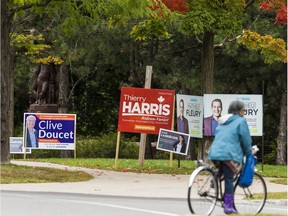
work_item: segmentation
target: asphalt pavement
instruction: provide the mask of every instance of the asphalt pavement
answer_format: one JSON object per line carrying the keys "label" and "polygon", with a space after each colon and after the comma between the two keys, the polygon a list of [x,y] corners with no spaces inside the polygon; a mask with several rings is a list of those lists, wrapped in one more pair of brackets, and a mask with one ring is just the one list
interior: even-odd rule
{"label": "asphalt pavement", "polygon": [[[1,190],[18,191],[50,192],[67,193],[95,194],[100,195],[128,196],[137,197],[151,197],[174,198],[187,198],[189,175],[158,174],[149,174],[125,172],[119,172],[103,170],[78,167],[70,167],[70,166],[48,163],[25,161],[11,161],[12,164],[39,167],[44,167],[75,171],[83,171],[91,174],[94,178],[91,180],[83,182],[63,183],[42,183],[8,184],[1,184]],[[287,192],[287,185],[276,184],[271,182],[271,178],[265,178],[268,192]],[[287,205],[287,200],[274,200],[280,205]],[[273,200],[269,201],[273,203]]]}

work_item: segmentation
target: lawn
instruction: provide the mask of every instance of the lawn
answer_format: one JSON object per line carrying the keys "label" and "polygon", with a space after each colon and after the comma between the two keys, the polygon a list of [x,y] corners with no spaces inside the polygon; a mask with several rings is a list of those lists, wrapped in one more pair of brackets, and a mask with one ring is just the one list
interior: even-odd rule
{"label": "lawn", "polygon": [[[85,158],[70,159],[56,158],[49,158],[47,159],[28,159],[25,161],[32,161],[45,162],[78,167],[83,167],[95,169],[110,170],[121,172],[129,172],[161,174],[182,175],[190,175],[196,167],[196,162],[189,160],[182,160],[179,165],[177,160],[170,161],[168,160],[145,160],[144,165],[140,167],[138,164],[138,160],[128,159],[119,159],[116,167],[114,159],[94,158],[89,159]],[[56,182],[73,182],[86,181],[92,179],[93,177],[85,172],[77,171],[70,171],[57,169],[21,166],[10,164],[10,165],[1,165],[1,184],[22,183],[33,183]],[[265,165],[263,167],[263,173],[261,164],[257,165],[258,172],[264,177],[272,177],[277,178],[271,181],[278,184],[287,184],[287,166]],[[287,199],[287,192],[272,193],[268,192],[268,199]]]}

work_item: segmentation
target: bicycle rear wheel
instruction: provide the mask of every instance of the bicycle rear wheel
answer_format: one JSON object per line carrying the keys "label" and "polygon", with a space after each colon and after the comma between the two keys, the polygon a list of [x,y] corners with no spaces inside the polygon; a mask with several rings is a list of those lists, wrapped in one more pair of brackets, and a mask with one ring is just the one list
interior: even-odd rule
{"label": "bicycle rear wheel", "polygon": [[215,207],[218,195],[218,186],[212,170],[206,167],[199,167],[192,173],[189,181],[188,196],[188,202],[189,208],[192,214],[203,215],[210,215],[213,211]]}
{"label": "bicycle rear wheel", "polygon": [[239,214],[256,214],[260,213],[264,206],[266,201],[267,195],[267,191],[266,184],[263,178],[259,174],[255,173],[254,172],[254,176],[253,181],[251,186],[244,188],[243,188],[238,185],[239,181],[239,178],[236,185],[234,189],[234,205],[236,209]]}

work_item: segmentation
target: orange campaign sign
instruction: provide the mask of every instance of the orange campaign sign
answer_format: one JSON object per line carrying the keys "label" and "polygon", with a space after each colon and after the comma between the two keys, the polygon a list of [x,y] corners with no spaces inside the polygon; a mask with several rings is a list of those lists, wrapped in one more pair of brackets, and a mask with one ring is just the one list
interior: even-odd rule
{"label": "orange campaign sign", "polygon": [[149,89],[141,88],[136,88],[122,87],[121,90],[120,105],[118,123],[118,131],[125,132],[141,133],[154,134],[158,134],[161,127],[162,128],[170,130],[172,127],[172,121],[174,109],[174,90]]}

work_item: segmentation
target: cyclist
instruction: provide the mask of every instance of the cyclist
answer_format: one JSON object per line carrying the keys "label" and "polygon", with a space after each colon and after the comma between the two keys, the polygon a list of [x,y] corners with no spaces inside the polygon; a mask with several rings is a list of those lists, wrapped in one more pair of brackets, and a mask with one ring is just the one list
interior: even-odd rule
{"label": "cyclist", "polygon": [[209,150],[208,159],[214,162],[218,165],[221,172],[224,176],[225,185],[224,196],[224,214],[232,214],[237,212],[234,208],[234,199],[233,182],[234,174],[239,172],[244,155],[248,155],[252,150],[252,141],[247,123],[244,117],[246,111],[244,103],[240,101],[234,101],[229,105],[228,114],[220,117],[218,121],[219,125],[216,129],[215,137]]}

